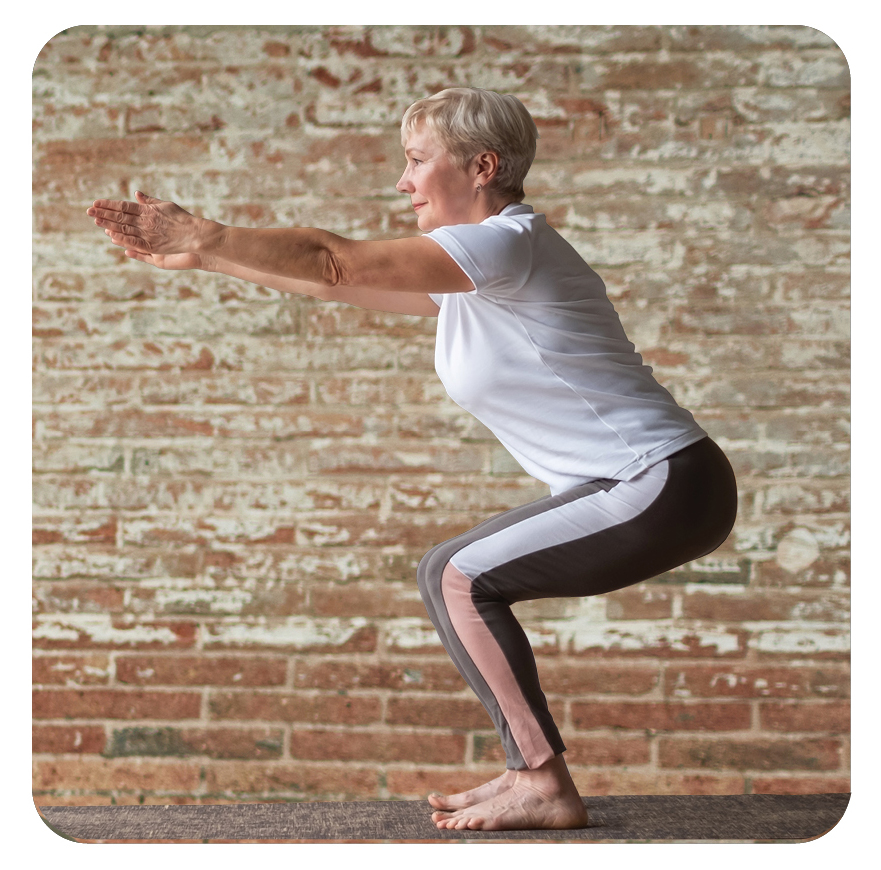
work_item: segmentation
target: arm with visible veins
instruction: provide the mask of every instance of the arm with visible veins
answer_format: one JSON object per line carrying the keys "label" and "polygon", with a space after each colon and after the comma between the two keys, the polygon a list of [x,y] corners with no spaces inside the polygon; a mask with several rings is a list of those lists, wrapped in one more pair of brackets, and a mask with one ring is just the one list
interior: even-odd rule
{"label": "arm with visible veins", "polygon": [[433,316],[439,308],[427,295],[431,293],[469,292],[474,286],[448,254],[430,238],[420,237],[380,241],[354,241],[317,228],[251,229],[232,227],[195,217],[177,205],[137,193],[137,202],[97,200],[87,212],[116,245],[124,248],[128,257],[165,269],[197,268],[223,273],[286,292],[301,293],[321,299],[346,302],[361,307]]}

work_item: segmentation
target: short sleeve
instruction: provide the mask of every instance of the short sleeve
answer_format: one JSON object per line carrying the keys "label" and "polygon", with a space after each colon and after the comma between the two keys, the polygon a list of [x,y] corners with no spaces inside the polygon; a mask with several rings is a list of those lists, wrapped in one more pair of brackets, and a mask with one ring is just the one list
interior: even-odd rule
{"label": "short sleeve", "polygon": [[528,279],[532,265],[532,239],[528,226],[523,222],[511,218],[494,216],[479,224],[465,224],[442,227],[427,234],[447,252],[472,282],[478,294],[506,298],[517,292]]}

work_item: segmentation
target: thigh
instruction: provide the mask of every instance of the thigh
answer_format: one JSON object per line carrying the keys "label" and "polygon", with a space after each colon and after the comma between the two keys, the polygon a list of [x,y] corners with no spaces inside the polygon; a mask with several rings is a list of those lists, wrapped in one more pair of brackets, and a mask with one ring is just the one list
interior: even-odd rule
{"label": "thigh", "polygon": [[657,464],[629,482],[612,482],[580,492],[578,487],[556,500],[544,500],[537,511],[473,540],[450,556],[453,565],[472,580],[474,599],[514,601],[548,597],[578,597],[603,593],[648,579],[711,552],[722,543],[731,530],[736,512],[736,488],[730,466],[717,445],[706,439]]}
{"label": "thigh", "polygon": [[532,502],[490,517],[471,529],[432,548],[420,562],[420,574],[439,579],[444,569],[454,556],[475,542],[488,540],[505,533],[507,529],[520,526],[533,518],[590,494],[609,490],[616,485],[616,481],[608,480],[596,480],[560,494],[547,496]]}

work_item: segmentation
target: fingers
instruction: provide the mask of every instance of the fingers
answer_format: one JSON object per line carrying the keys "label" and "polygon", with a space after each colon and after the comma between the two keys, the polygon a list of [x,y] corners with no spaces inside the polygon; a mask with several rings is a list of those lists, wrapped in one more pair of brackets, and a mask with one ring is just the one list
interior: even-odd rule
{"label": "fingers", "polygon": [[115,221],[96,218],[95,221],[96,226],[102,227],[107,235],[109,235],[115,244],[119,244],[118,238],[137,240],[137,243],[129,246],[143,248],[146,244],[145,240],[140,236],[138,228],[130,225],[119,223]]}
{"label": "fingers", "polygon": [[158,204],[164,201],[153,197],[149,196],[145,194],[140,191],[136,191],[135,194],[137,199],[139,203],[148,204]]}
{"label": "fingers", "polygon": [[149,246],[144,239],[134,235],[118,232],[108,232],[110,240],[114,245],[142,253],[147,254],[151,254]]}
{"label": "fingers", "polygon": [[144,210],[139,203],[127,201],[107,200],[96,200],[87,212],[91,216],[96,216],[99,210],[111,213],[120,213],[136,215],[142,214]]}
{"label": "fingers", "polygon": [[125,256],[131,259],[137,260],[154,266],[154,261],[152,255],[129,249],[125,250]]}

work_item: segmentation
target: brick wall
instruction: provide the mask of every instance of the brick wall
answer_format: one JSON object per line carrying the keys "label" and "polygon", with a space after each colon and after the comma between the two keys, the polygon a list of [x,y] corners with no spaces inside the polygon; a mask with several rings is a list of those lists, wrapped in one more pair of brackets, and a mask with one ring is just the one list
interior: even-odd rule
{"label": "brick wall", "polygon": [[206,273],[164,273],[125,260],[83,214],[92,199],[147,191],[219,220],[246,226],[318,225],[359,239],[416,233],[408,200],[393,191],[402,166],[396,125],[409,102],[449,85],[469,84],[515,93],[535,115],[542,136],[526,195],[604,277],[627,330],[663,382],[726,450],[739,474],[740,516],[730,540],[715,554],[641,586],[593,599],[519,605],[582,794],[848,791],[849,72],[833,41],[808,27],[650,27],[104,28],[76,27],[49,40],[34,67],[34,607],[34,788],[39,803],[173,803],[253,800],[416,798],[495,775],[504,759],[490,723],[437,642],[415,587],[415,566],[426,549],[492,514],[544,494],[482,427],[448,400],[431,367],[434,321],[317,303]]}

